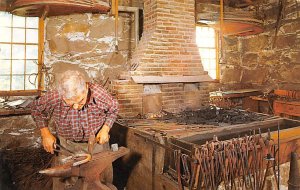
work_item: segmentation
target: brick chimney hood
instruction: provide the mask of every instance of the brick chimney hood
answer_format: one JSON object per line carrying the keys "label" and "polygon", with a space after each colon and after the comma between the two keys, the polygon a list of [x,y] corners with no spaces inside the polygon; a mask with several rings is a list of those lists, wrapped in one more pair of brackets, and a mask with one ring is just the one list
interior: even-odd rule
{"label": "brick chimney hood", "polygon": [[136,83],[159,83],[182,82],[198,82],[211,81],[211,79],[203,69],[195,38],[196,31],[195,22],[195,0],[144,0],[144,31],[141,39],[133,55],[131,62],[131,76]]}

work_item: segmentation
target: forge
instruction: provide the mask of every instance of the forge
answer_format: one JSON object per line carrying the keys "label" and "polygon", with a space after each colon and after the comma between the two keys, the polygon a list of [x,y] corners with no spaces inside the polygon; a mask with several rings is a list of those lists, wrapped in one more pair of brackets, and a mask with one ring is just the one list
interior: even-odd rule
{"label": "forge", "polygon": [[[274,177],[277,170],[270,174],[266,174],[267,169],[280,163],[281,172],[286,172],[289,168],[283,164],[289,162],[291,152],[299,153],[298,146],[299,139],[300,122],[298,121],[233,109],[232,110],[216,109],[211,107],[203,110],[185,112],[178,114],[166,114],[158,119],[139,119],[119,120],[119,122],[114,128],[112,132],[112,142],[122,144],[130,148],[131,154],[123,158],[119,163],[128,169],[127,184],[127,188],[160,189],[183,189],[192,187],[196,189],[214,189],[220,185],[229,190],[228,182],[238,180],[243,183],[242,172],[242,165],[249,170],[251,177],[254,181],[248,184],[258,189],[264,186],[268,189],[276,188],[273,186],[267,186],[268,181],[263,180],[264,176]],[[224,183],[223,172],[227,171],[228,177],[232,171],[237,175],[233,179],[229,178]],[[225,169],[225,159],[230,163],[236,161],[236,173],[226,165]],[[232,161],[227,154],[229,150],[233,152]],[[281,182],[287,186],[287,180],[284,176]],[[280,146],[278,146],[278,128],[280,128],[279,138]],[[267,155],[274,161],[267,161]],[[219,120],[224,121],[224,117],[228,120],[224,122],[217,122]],[[201,154],[202,162],[197,159]],[[210,157],[206,158],[205,150]],[[243,165],[246,160],[249,165]],[[245,156],[244,162],[240,158]],[[212,112],[217,112],[214,117]],[[244,146],[248,146],[248,148],[241,148]],[[224,161],[220,162],[221,157]],[[210,110],[210,114],[206,113]]]}

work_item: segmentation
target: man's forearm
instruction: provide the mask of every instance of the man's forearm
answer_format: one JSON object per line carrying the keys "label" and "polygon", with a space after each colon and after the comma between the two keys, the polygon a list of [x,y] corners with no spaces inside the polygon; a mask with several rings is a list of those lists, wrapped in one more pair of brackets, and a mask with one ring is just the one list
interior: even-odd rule
{"label": "man's forearm", "polygon": [[51,153],[52,154],[54,153],[55,143],[56,143],[56,139],[51,133],[48,127],[45,127],[40,129],[41,133],[42,141],[43,146],[46,151]]}
{"label": "man's forearm", "polygon": [[108,125],[104,124],[101,129],[102,131],[109,132],[110,131],[110,127]]}
{"label": "man's forearm", "polygon": [[48,127],[42,127],[44,128],[40,128],[41,135],[43,138],[43,136],[51,134],[51,133]]}

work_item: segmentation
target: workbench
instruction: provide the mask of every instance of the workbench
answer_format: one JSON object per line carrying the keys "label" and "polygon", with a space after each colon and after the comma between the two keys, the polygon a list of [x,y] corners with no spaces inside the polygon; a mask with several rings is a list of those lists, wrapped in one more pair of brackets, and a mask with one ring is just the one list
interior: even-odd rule
{"label": "workbench", "polygon": [[[277,147],[277,128],[280,127],[280,149],[283,150],[279,153],[280,159],[280,164],[289,162],[291,152],[296,152],[300,155],[299,143],[300,145],[300,122],[274,116],[262,121],[257,121],[251,123],[225,126],[201,125],[184,125],[157,120],[137,119],[133,119],[125,121],[121,121],[115,124],[111,131],[111,139],[112,143],[119,143],[119,145],[128,147],[132,152],[115,164],[123,165],[123,170],[128,170],[126,173],[126,189],[161,190],[165,189],[172,190],[178,190],[178,183],[176,179],[176,170],[174,154],[174,150],[183,154],[193,156],[195,148],[199,147],[206,144],[206,142],[227,140],[245,136],[253,133],[260,133],[265,137],[270,129],[270,134],[274,141]],[[287,185],[287,176],[282,176],[283,185]]]}

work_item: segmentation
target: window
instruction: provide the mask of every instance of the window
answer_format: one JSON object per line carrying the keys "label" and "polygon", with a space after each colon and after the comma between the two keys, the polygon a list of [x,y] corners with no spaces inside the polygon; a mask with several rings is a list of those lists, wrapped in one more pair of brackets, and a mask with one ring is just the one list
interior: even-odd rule
{"label": "window", "polygon": [[10,13],[0,11],[0,80],[0,91],[17,91],[38,90],[38,84],[36,79],[38,75],[38,66],[40,54],[39,37],[39,18],[35,17],[22,17],[10,14]]}
{"label": "window", "polygon": [[196,29],[196,42],[199,49],[200,55],[204,70],[208,72],[209,76],[213,78],[214,79],[219,79],[218,69],[217,46],[217,36],[215,31],[213,28],[197,26]]}

